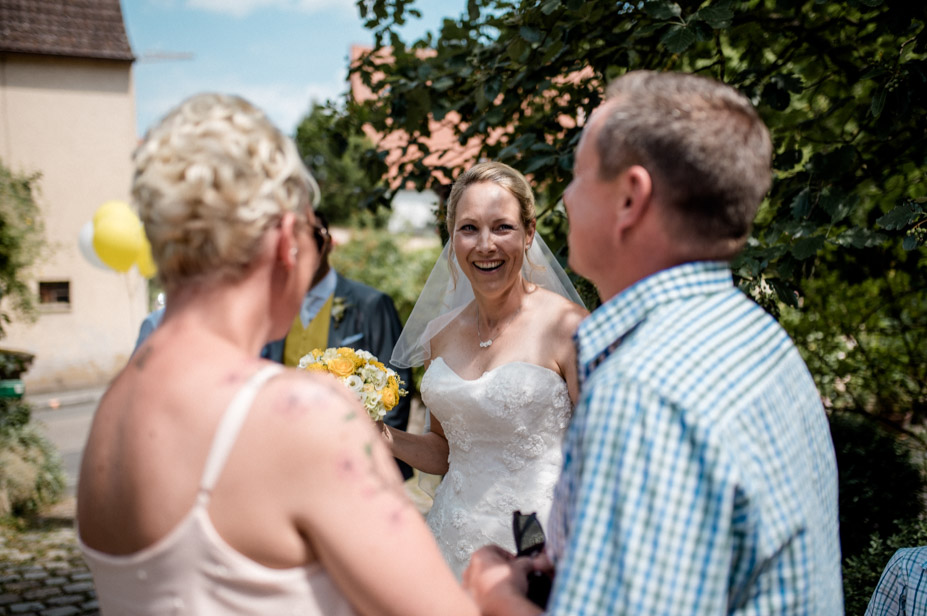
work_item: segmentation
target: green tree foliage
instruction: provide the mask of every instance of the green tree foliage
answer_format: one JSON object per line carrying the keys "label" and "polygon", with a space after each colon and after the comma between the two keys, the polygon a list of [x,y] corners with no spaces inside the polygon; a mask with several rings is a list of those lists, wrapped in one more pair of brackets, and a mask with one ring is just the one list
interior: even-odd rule
{"label": "green tree foliage", "polygon": [[927,295],[919,285],[912,282],[917,276],[902,269],[888,269],[879,277],[847,280],[837,268],[821,267],[812,279],[806,280],[802,309],[784,308],[780,319],[796,341],[828,407],[834,409],[868,413],[927,448],[921,429],[927,416],[927,324]]}
{"label": "green tree foliage", "polygon": [[[406,44],[396,29],[413,14],[414,0],[365,0],[357,3],[363,18],[394,60],[384,63],[377,49],[355,70],[378,96],[362,108],[362,118],[379,131],[404,130],[409,136],[408,146],[428,155],[429,119],[453,122],[460,142],[483,138],[478,156],[507,162],[531,176],[541,199],[541,228],[556,251],[564,244],[565,226],[559,199],[569,179],[583,119],[601,103],[607,81],[633,69],[676,70],[708,75],[732,85],[753,100],[774,137],[774,182],[746,249],[734,265],[739,284],[773,314],[802,303],[801,314],[816,324],[792,331],[806,340],[823,335],[825,347],[855,339],[856,351],[844,362],[819,361],[815,375],[823,389],[868,370],[855,395],[868,399],[861,407],[889,418],[923,414],[923,370],[911,372],[923,350],[895,359],[894,348],[909,348],[910,340],[895,335],[907,330],[922,337],[927,318],[922,301],[927,287],[927,66],[927,4],[897,0],[731,0],[612,2],[597,0],[461,0],[461,16],[446,19],[439,33]],[[401,167],[402,175],[422,188],[436,182],[433,170],[454,178],[460,168],[426,169],[420,156]],[[849,293],[859,285],[869,303],[865,312],[850,312]],[[888,393],[901,381],[908,392],[899,397]],[[860,365],[877,357],[888,362],[877,367]],[[832,396],[836,409],[849,400],[846,396]]]}
{"label": "green tree foliage", "polygon": [[402,240],[381,230],[362,229],[355,230],[350,241],[344,244],[336,245],[331,254],[331,264],[340,274],[373,287],[389,295],[393,300],[402,322],[406,321],[442,249],[437,245],[418,248],[400,249]]}
{"label": "green tree foliage", "polygon": [[835,447],[839,473],[840,529],[842,551],[844,559],[862,554],[873,536],[886,538],[917,522],[923,508],[921,497],[925,482],[921,466],[910,447],[864,416],[841,413],[830,415],[830,428]]}
{"label": "green tree foliage", "polygon": [[[744,252],[733,265],[738,284],[784,323],[799,345],[834,417],[865,413],[870,420],[861,431],[834,429],[841,460],[841,490],[858,501],[842,502],[842,523],[882,547],[893,541],[922,541],[926,535],[904,534],[921,509],[879,510],[877,522],[866,509],[887,493],[874,490],[905,463],[892,464],[882,436],[871,443],[860,438],[876,423],[909,434],[908,443],[917,444],[926,414],[927,293],[927,3],[901,0],[649,0],[625,3],[600,0],[461,0],[461,15],[445,19],[439,32],[416,41],[404,42],[397,30],[414,13],[414,0],[359,0],[357,5],[378,46],[355,70],[377,96],[355,112],[379,132],[403,130],[409,137],[406,151],[423,153],[400,168],[401,175],[421,188],[460,172],[459,167],[430,169],[421,163],[427,153],[432,120],[454,125],[460,145],[481,138],[478,156],[509,163],[530,176],[539,195],[541,229],[555,250],[563,246],[566,226],[559,200],[570,177],[583,120],[602,102],[606,82],[628,71],[639,69],[684,71],[710,76],[734,86],[752,100],[772,133],[774,145],[774,181]],[[891,553],[847,545],[860,554],[846,562],[847,613],[860,613],[874,585],[871,570],[881,571]],[[918,507],[923,484],[905,470],[905,506]],[[884,463],[895,470],[877,473]]]}
{"label": "green tree foliage", "polygon": [[38,175],[22,175],[14,173],[0,160],[0,298],[3,302],[0,306],[0,337],[4,336],[4,325],[11,322],[13,315],[29,320],[35,319],[35,297],[27,276],[27,270],[37,259],[44,244],[44,227],[40,210],[34,199],[34,192],[37,188]]}
{"label": "green tree foliage", "polygon": [[[352,221],[365,207],[372,195],[379,195],[379,176],[383,171],[380,154],[373,150],[373,143],[365,136],[358,123],[354,120],[357,116],[339,108],[335,103],[329,102],[324,105],[313,104],[310,112],[297,127],[295,140],[300,153],[319,184],[321,191],[320,209],[332,224],[342,224]],[[368,167],[372,167],[375,173],[367,174]]]}
{"label": "green tree foliage", "polygon": [[892,556],[899,548],[927,545],[927,521],[921,520],[884,539],[875,534],[862,552],[846,559],[843,566],[843,578],[845,590],[845,613],[849,615],[863,615],[884,569]]}

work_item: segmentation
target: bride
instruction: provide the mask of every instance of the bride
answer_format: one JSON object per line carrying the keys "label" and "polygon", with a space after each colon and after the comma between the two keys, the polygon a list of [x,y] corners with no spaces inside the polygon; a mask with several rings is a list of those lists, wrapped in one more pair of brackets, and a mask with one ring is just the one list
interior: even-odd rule
{"label": "bride", "polygon": [[513,168],[495,161],[476,165],[458,177],[447,203],[447,226],[450,237],[396,345],[391,362],[399,367],[426,365],[420,393],[431,414],[430,432],[423,435],[410,434],[387,426],[382,428],[395,456],[426,473],[446,476],[437,489],[427,520],[448,563],[460,579],[474,549],[493,543],[513,549],[512,511],[536,512],[545,525],[561,463],[561,439],[578,392],[573,334],[587,313],[576,291],[535,230],[535,201],[527,180]]}

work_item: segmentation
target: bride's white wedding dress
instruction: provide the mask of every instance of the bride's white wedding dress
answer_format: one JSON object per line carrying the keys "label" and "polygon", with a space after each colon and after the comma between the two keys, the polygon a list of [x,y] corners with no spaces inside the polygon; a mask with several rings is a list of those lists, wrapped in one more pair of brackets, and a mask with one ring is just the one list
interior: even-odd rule
{"label": "bride's white wedding dress", "polygon": [[435,493],[434,504],[427,517],[427,521],[446,560],[459,579],[475,549],[487,544],[497,544],[514,553],[512,512],[519,509],[524,513],[537,512],[542,525],[546,526],[555,484],[560,473],[562,436],[569,422],[572,407],[565,381],[554,371],[534,364],[517,362],[496,367],[474,380],[462,379],[439,356],[431,363],[422,380],[421,391],[423,402],[442,425],[449,445],[449,469]]}

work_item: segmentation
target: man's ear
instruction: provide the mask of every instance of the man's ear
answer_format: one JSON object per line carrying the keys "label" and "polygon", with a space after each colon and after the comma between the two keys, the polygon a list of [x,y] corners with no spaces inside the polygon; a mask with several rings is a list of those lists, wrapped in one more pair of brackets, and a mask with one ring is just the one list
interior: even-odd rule
{"label": "man's ear", "polygon": [[652,178],[649,172],[643,167],[639,165],[633,165],[621,173],[616,179],[617,199],[617,222],[619,230],[624,230],[632,228],[638,225],[651,206],[653,190]]}

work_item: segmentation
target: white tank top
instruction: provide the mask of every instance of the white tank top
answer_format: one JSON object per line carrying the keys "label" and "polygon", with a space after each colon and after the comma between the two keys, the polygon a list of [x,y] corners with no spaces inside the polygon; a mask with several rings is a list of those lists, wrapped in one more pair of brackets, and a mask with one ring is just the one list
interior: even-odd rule
{"label": "white tank top", "polygon": [[78,539],[80,547],[93,575],[101,611],[105,615],[178,615],[247,614],[351,616],[355,613],[346,599],[319,564],[287,569],[269,568],[248,558],[227,544],[214,527],[208,514],[210,495],[258,391],[271,378],[282,370],[282,366],[270,365],[260,370],[241,388],[227,408],[217,430],[207,460],[194,506],[175,528],[154,544],[130,555],[110,555],[90,548]]}

